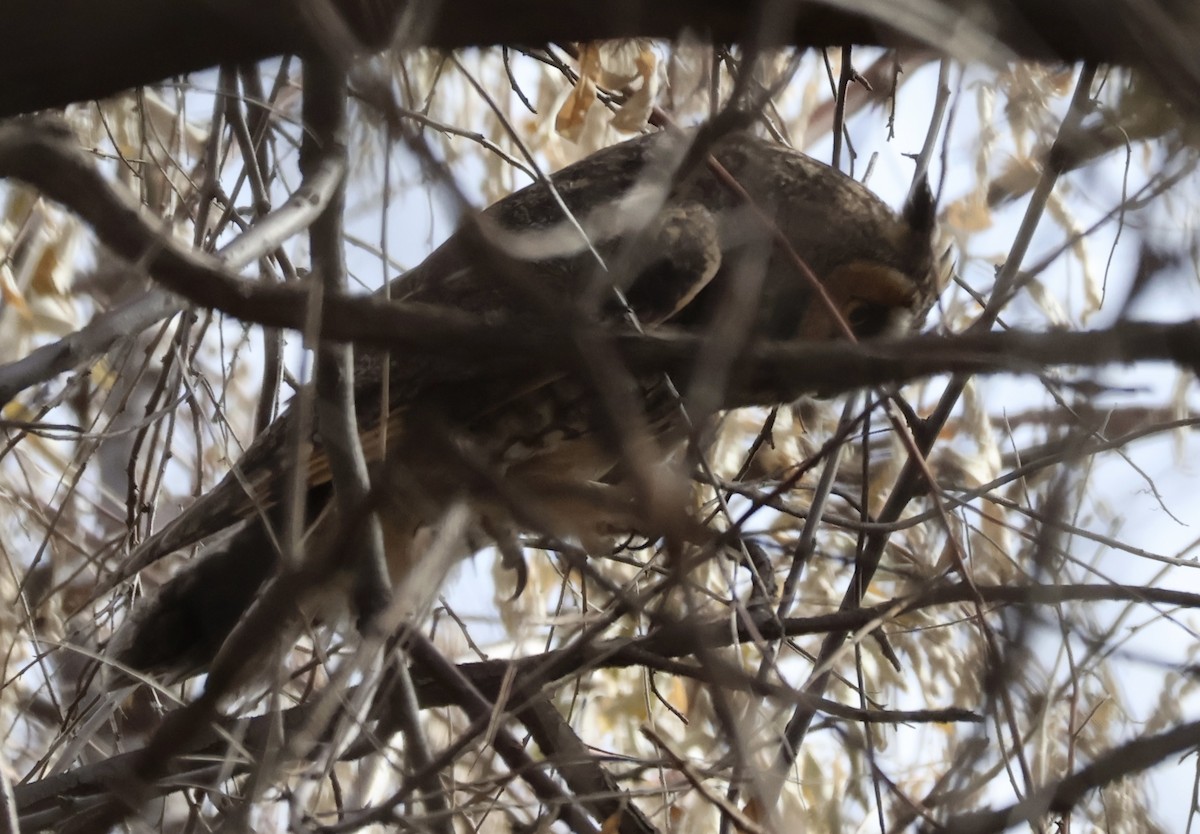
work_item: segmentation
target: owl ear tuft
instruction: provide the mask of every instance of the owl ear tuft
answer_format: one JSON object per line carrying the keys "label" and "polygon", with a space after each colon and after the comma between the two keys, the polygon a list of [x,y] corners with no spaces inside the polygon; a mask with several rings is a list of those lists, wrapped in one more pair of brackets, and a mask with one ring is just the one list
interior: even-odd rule
{"label": "owl ear tuft", "polygon": [[923,236],[931,235],[936,225],[936,206],[927,177],[922,177],[914,182],[904,206],[902,213],[903,219],[911,230]]}

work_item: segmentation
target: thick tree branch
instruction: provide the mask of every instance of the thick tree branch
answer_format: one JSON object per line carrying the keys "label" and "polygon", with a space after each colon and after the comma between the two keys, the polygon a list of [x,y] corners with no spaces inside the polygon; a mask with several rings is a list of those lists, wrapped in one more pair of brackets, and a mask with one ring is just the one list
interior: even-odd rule
{"label": "thick tree branch", "polygon": [[[312,54],[317,47],[294,3],[277,0],[241,3],[230,0],[56,0],[8,0],[0,42],[0,117],[101,97],[228,62],[241,63],[283,54]],[[1189,0],[1116,0],[1100,5],[1088,0],[925,1],[834,0],[799,5],[786,27],[772,33],[781,42],[802,46],[931,44],[950,54],[969,51],[976,61],[987,56],[979,41],[994,38],[1000,48],[1022,58],[1128,64],[1149,70],[1176,99],[1195,105],[1200,87],[1200,62],[1189,45],[1200,39],[1200,12]],[[597,3],[580,0],[373,0],[330,0],[366,50],[384,47],[395,36],[405,45],[448,49],[482,45],[581,41],[632,36],[674,38],[686,28],[721,42],[741,41],[752,33],[758,4],[736,4],[721,0]]]}
{"label": "thick tree branch", "polygon": [[[344,519],[366,504],[371,489],[366,454],[362,447],[354,394],[353,344],[322,341],[308,346],[317,350],[316,407],[317,427],[330,462],[337,504]],[[301,170],[307,173],[320,165],[324,156],[333,156],[345,162],[347,122],[345,74],[327,60],[311,59],[304,66],[304,111],[306,131],[301,151]],[[382,531],[377,514],[368,511],[361,527],[351,533],[358,564],[355,600],[362,625],[386,606],[391,594]],[[313,271],[321,276],[324,296],[346,292],[347,279],[343,247],[345,196],[343,187],[309,229]]]}
{"label": "thick tree branch", "polygon": [[[898,384],[940,373],[1034,373],[1055,365],[1094,366],[1142,361],[1168,361],[1194,369],[1200,366],[1200,321],[1168,325],[1122,323],[1103,331],[1035,334],[1014,331],[952,337],[921,336],[856,345],[796,343],[753,346],[740,360],[723,406],[786,401],[815,390],[833,394],[870,385]],[[160,285],[196,303],[263,326],[306,329],[310,291],[302,286],[261,283],[238,277],[220,258],[191,250],[145,214],[131,195],[110,185],[70,139],[53,131],[15,125],[0,129],[0,175],[20,178],[76,211],[114,253],[143,266]],[[470,358],[489,355],[500,366],[571,363],[571,354],[552,349],[560,333],[491,323],[449,308],[329,293],[322,302],[319,331],[325,339]],[[612,337],[635,371],[666,371],[683,378],[692,369],[703,348],[702,339],[685,335],[623,335]],[[320,204],[317,195],[305,193],[291,198],[294,202]]]}

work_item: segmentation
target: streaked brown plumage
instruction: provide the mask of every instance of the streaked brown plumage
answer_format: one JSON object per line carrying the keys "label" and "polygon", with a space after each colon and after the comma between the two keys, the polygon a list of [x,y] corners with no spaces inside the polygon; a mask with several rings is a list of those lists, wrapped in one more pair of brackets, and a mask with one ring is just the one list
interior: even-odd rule
{"label": "streaked brown plumage", "polygon": [[[774,224],[819,280],[859,338],[904,329],[923,318],[940,288],[939,265],[931,248],[932,206],[926,192],[897,216],[862,185],[791,149],[744,135],[728,136],[711,148],[712,155],[750,196],[753,206],[703,163],[677,177],[689,140],[683,135],[662,133],[633,140],[599,152],[553,176],[557,197],[542,184],[523,189],[486,210],[480,228],[493,250],[464,233],[456,234],[418,267],[392,283],[392,298],[444,305],[524,328],[543,328],[556,309],[615,328],[632,327],[615,298],[615,281],[643,328],[675,327],[704,332],[743,314],[745,335],[765,339],[831,339],[842,333],[837,320],[775,238]],[[639,523],[622,485],[617,450],[589,381],[555,370],[506,372],[482,357],[477,364],[448,356],[390,356],[387,466],[381,469],[381,512],[392,575],[401,579],[422,557],[423,538],[451,504],[462,500],[472,509],[466,550],[525,528],[569,538]],[[275,566],[275,551],[261,511],[279,501],[292,417],[288,412],[257,439],[225,480],[130,556],[130,573],[177,549],[223,534],[199,563],[170,582],[113,644],[117,659],[138,669],[188,671],[204,666]],[[660,377],[627,380],[626,392],[645,405],[643,418],[664,458],[683,435],[678,409]],[[363,354],[356,363],[356,399],[365,448],[378,459],[383,369],[376,354]],[[318,429],[307,474],[309,515],[319,540],[334,541],[338,528]],[[514,270],[534,278],[534,298]],[[495,251],[504,252],[505,268],[495,267]]]}

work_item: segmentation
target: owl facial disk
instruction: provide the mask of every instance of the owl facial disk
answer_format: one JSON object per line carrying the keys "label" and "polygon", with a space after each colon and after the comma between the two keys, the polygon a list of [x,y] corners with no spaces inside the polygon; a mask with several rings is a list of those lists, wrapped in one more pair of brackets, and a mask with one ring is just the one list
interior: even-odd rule
{"label": "owl facial disk", "polygon": [[[912,324],[914,310],[919,304],[918,286],[910,277],[895,268],[872,262],[856,261],[835,270],[822,282],[842,317],[858,339],[895,335],[907,331]],[[798,335],[805,339],[832,339],[842,337],[842,328],[820,298],[813,298],[808,305]]]}

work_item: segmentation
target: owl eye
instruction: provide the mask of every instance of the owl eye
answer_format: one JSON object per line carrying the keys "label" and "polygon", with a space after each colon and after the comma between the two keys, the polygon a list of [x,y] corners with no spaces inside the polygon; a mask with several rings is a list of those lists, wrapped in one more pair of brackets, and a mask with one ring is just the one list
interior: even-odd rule
{"label": "owl eye", "polygon": [[892,310],[891,306],[881,303],[856,300],[847,305],[844,312],[847,322],[856,336],[862,338],[868,338],[879,335],[884,332],[890,322]]}

